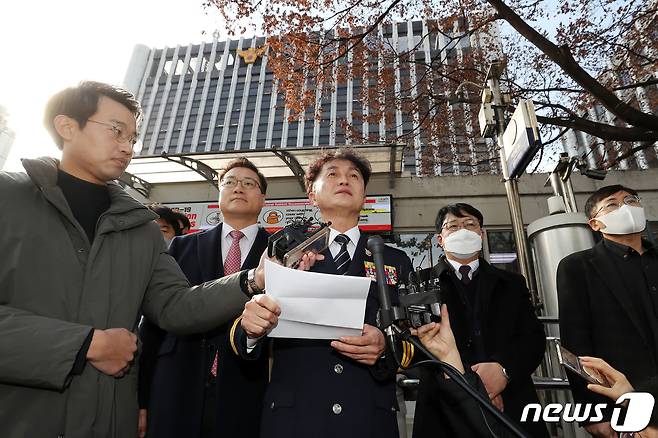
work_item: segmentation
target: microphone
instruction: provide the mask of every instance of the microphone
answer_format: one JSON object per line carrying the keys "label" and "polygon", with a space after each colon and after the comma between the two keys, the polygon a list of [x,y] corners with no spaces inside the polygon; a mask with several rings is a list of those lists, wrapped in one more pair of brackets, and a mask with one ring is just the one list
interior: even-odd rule
{"label": "microphone", "polygon": [[376,279],[378,290],[378,295],[380,307],[380,319],[379,323],[380,327],[385,333],[388,346],[396,359],[397,357],[397,350],[394,330],[392,325],[394,321],[392,308],[387,285],[384,264],[384,250],[385,244],[380,236],[374,235],[368,238],[367,247],[372,253],[376,271]]}

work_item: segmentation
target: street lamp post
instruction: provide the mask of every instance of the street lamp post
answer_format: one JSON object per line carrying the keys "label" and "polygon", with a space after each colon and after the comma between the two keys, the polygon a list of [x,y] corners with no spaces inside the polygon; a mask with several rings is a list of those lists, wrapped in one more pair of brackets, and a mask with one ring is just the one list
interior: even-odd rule
{"label": "street lamp post", "polygon": [[506,127],[505,118],[505,101],[501,91],[499,79],[502,73],[503,67],[500,62],[493,62],[488,70],[484,92],[491,92],[491,103],[494,114],[496,139],[505,188],[509,206],[511,220],[516,246],[518,263],[521,271],[526,280],[526,284],[531,294],[534,305],[539,305],[539,298],[534,285],[534,278],[530,263],[529,249],[525,233],[518,186],[518,178],[510,176],[503,144],[503,136]]}

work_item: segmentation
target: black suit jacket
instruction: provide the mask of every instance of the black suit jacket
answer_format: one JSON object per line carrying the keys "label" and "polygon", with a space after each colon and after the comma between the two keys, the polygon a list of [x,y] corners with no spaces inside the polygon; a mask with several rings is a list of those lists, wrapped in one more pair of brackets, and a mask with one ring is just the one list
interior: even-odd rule
{"label": "black suit jacket", "polygon": [[[525,404],[538,402],[531,375],[543,359],[546,344],[544,330],[531,305],[529,293],[522,276],[499,269],[481,259],[477,274],[478,288],[476,292],[478,296],[486,361],[500,363],[508,372],[511,379],[502,394],[505,414],[519,422]],[[434,437],[441,431],[448,436],[461,436],[461,432],[454,430],[455,419],[463,415],[470,415],[481,421],[479,409],[473,415],[472,402],[464,404],[471,410],[461,411],[459,405],[444,402],[446,389],[460,390],[443,385],[435,369],[423,369],[415,413],[414,438]],[[449,277],[454,275],[450,266],[439,276],[443,300],[447,304],[452,328],[460,353],[468,350],[472,345],[471,333],[464,296]],[[534,423],[518,423],[533,437],[549,437],[544,422]],[[465,362],[464,366],[467,370],[473,364]],[[447,261],[443,258],[440,263],[446,267]],[[473,436],[483,436],[476,433],[474,428]]]}
{"label": "black suit jacket", "polygon": [[[615,368],[625,374],[631,383],[637,384],[658,374],[656,336],[658,332],[656,319],[649,321],[651,333],[638,323],[639,317],[636,310],[637,303],[632,302],[623,279],[617,268],[614,256],[601,240],[592,248],[569,255],[559,263],[557,275],[561,344],[578,356],[596,356],[602,358]],[[610,403],[608,399],[588,391],[584,382],[576,376],[568,374],[575,402]]]}
{"label": "black suit jacket", "polygon": [[[327,340],[283,339],[272,339],[273,365],[271,380],[264,398],[261,437],[266,438],[397,438],[395,382],[394,378],[397,366],[390,354],[370,367],[358,363],[336,352]],[[398,278],[407,278],[412,268],[411,262],[404,252],[387,246],[384,253],[385,264],[395,268]],[[373,260],[366,252],[367,236],[362,234],[356,248],[355,254],[346,275],[366,276],[364,262]],[[373,281],[368,295],[364,322],[376,326],[376,315],[379,308],[376,285]],[[336,267],[330,252],[325,250],[325,259],[314,266],[311,271],[336,274]],[[236,343],[245,346],[244,331],[238,330]],[[250,354],[258,356],[264,348],[260,345]],[[392,295],[394,289],[389,288]]]}
{"label": "black suit jacket", "polygon": [[[163,438],[195,437],[199,435],[203,410],[204,390],[215,353],[218,352],[218,370],[215,387],[217,391],[217,428],[224,436],[258,437],[261,411],[252,407],[260,405],[267,380],[268,370],[267,357],[254,361],[246,361],[238,355],[231,344],[230,334],[239,324],[239,318],[232,323],[224,325],[209,333],[181,337],[166,333],[145,319],[140,328],[143,345],[140,374],[140,407],[148,409],[148,437]],[[173,239],[169,252],[177,260],[192,286],[224,276],[221,246],[222,223],[210,230]],[[255,268],[267,246],[268,233],[261,228],[241,269]]]}

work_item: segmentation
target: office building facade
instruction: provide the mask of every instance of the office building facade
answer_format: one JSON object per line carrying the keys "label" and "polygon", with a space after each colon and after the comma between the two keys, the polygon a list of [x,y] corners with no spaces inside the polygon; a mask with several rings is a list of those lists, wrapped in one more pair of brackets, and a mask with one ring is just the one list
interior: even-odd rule
{"label": "office building facade", "polygon": [[[364,77],[355,77],[331,87],[316,84],[316,106],[307,109],[300,118],[292,120],[284,101],[284,95],[268,66],[266,38],[258,37],[221,41],[216,37],[212,42],[154,49],[137,46],[124,83],[137,95],[144,108],[144,119],[141,132],[143,148],[139,156],[156,156],[162,153],[191,155],[207,152],[250,150],[277,148],[332,147],[354,143],[346,126],[351,126],[361,137],[360,143],[386,143],[405,136],[404,169],[412,174],[460,175],[498,173],[497,155],[492,141],[479,138],[477,115],[479,104],[460,103],[451,105],[446,118],[432,122],[446,125],[449,139],[440,145],[426,130],[416,129],[423,114],[396,110],[389,120],[372,120],[373,108],[364,97],[363,88],[376,81],[377,71],[364,73]],[[429,61],[439,56],[446,65],[459,65],[473,48],[496,40],[497,36],[489,34],[453,39],[445,37],[451,33],[437,32],[434,22],[414,21],[380,27],[378,35],[399,53],[409,50],[409,60]],[[426,75],[425,67],[413,62],[396,62],[391,66],[395,76],[391,94],[400,92],[401,84],[410,84],[408,94],[412,99],[420,86],[430,87],[433,95],[446,95],[444,79],[437,75]],[[462,34],[457,23],[451,34]],[[439,146],[443,148],[440,158],[436,152]],[[431,163],[431,168],[423,164],[424,160]]]}

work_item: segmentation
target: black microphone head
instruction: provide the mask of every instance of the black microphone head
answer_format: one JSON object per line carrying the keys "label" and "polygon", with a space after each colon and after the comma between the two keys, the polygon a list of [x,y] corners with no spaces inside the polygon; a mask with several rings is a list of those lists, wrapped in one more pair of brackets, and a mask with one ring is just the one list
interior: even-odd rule
{"label": "black microphone head", "polygon": [[385,244],[383,240],[380,236],[376,235],[373,235],[368,238],[367,245],[367,247],[370,251],[374,253],[378,253],[382,252],[385,246]]}

